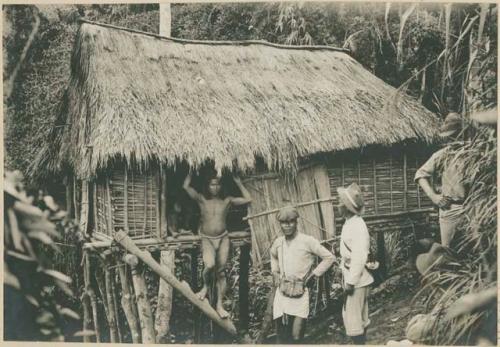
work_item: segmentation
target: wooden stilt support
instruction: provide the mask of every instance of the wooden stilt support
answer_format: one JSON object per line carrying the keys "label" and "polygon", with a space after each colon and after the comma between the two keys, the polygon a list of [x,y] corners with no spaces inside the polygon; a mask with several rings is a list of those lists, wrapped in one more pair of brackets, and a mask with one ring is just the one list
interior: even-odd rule
{"label": "wooden stilt support", "polygon": [[138,311],[139,315],[139,322],[141,327],[142,339],[142,343],[148,344],[152,344],[156,342],[155,335],[153,317],[151,307],[147,297],[147,289],[144,276],[139,272],[137,267],[139,263],[138,257],[132,254],[129,254],[124,257],[124,261],[132,267],[132,278],[137,300]]}
{"label": "wooden stilt support", "polygon": [[135,343],[140,343],[140,339],[139,326],[137,318],[137,310],[132,309],[135,305],[130,288],[129,279],[127,271],[126,264],[122,262],[119,262],[118,271],[122,291],[121,304],[131,332],[132,342]]}
{"label": "wooden stilt support", "polygon": [[118,231],[114,237],[115,241],[122,245],[126,250],[140,259],[162,278],[176,289],[192,303],[196,306],[215,322],[225,330],[232,335],[236,335],[236,329],[233,324],[229,319],[222,319],[206,300],[201,301],[191,289],[188,283],[179,281],[174,275],[160,266],[152,257],[148,252],[142,251],[136,246],[131,238],[123,231]]}
{"label": "wooden stilt support", "polygon": [[90,303],[92,311],[93,320],[94,328],[95,332],[96,342],[101,342],[101,335],[98,317],[97,301],[96,297],[95,292],[92,287],[90,277],[91,270],[90,265],[90,256],[88,251],[85,251],[84,256],[84,272],[85,292],[89,299],[90,299]]}
{"label": "wooden stilt support", "polygon": [[244,333],[248,333],[249,323],[249,285],[248,281],[250,261],[250,245],[246,244],[240,247],[240,256],[239,263],[240,261],[239,289],[239,326],[240,330]]}
{"label": "wooden stilt support", "polygon": [[[81,329],[85,332],[91,331],[92,320],[91,315],[90,300],[88,295],[85,291],[81,296],[80,299],[82,303],[83,317],[83,329]],[[86,334],[83,337],[83,342],[91,342],[90,336]]]}
{"label": "wooden stilt support", "polygon": [[122,339],[123,339],[122,330],[123,323],[120,318],[119,313],[118,299],[118,295],[116,287],[116,276],[114,272],[114,270],[111,283],[112,287],[111,293],[112,291],[114,310],[115,321],[117,322],[117,326],[118,340],[121,344],[123,342]]}
{"label": "wooden stilt support", "polygon": [[[195,292],[198,288],[198,263],[199,251],[196,247],[191,250],[191,285]],[[195,344],[199,344],[201,341],[201,312],[197,307],[193,306],[193,339]]]}
{"label": "wooden stilt support", "polygon": [[105,266],[104,272],[105,278],[105,282],[106,302],[105,304],[107,308],[107,315],[108,323],[110,331],[110,342],[113,343],[119,342],[118,334],[117,321],[115,315],[115,309],[113,296],[112,277],[112,269],[110,269],[111,264],[109,260],[107,260]]}
{"label": "wooden stilt support", "polygon": [[[158,301],[155,319],[156,343],[169,343],[169,325],[172,309],[173,289],[171,285],[164,281],[160,281],[158,293]],[[175,250],[169,250],[167,251],[161,251],[160,260],[160,265],[167,271],[173,272],[175,268]]]}

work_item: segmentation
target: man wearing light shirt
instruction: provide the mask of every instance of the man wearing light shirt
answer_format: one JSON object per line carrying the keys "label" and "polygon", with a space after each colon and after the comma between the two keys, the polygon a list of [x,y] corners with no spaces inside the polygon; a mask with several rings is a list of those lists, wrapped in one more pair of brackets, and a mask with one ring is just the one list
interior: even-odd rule
{"label": "man wearing light shirt", "polygon": [[362,213],[364,204],[360,188],[355,182],[347,188],[338,188],[340,204],[339,209],[341,216],[345,217],[345,222],[342,229],[340,245],[341,265],[343,278],[344,298],[345,298],[342,313],[346,334],[351,337],[354,343],[358,345],[366,343],[366,329],[370,322],[368,312],[368,298],[370,285],[374,280],[368,271],[365,266],[367,262],[370,249],[370,236],[366,225],[360,214]]}
{"label": "man wearing light shirt", "polygon": [[[271,248],[271,268],[273,275],[273,279],[277,288],[273,304],[273,318],[276,322],[276,326],[278,338],[278,343],[300,343],[303,338],[305,326],[309,313],[309,294],[308,287],[330,267],[334,261],[334,255],[319,243],[316,238],[302,233],[297,230],[298,211],[293,207],[289,206],[280,210],[277,216],[283,235],[275,240]],[[280,282],[286,279],[295,279],[300,283],[304,283],[304,293],[299,297],[290,297],[281,290]],[[318,266],[311,271],[312,267],[317,256],[322,259]]]}

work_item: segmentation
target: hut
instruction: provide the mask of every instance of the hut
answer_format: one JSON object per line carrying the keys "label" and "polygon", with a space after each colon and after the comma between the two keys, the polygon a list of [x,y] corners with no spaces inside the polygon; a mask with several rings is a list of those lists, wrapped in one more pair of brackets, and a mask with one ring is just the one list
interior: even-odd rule
{"label": "hut", "polygon": [[[48,141],[39,155],[36,165],[47,173],[64,172],[67,177],[67,199],[85,232],[102,241],[121,229],[143,247],[183,247],[185,243],[167,238],[169,197],[180,187],[187,166],[197,169],[211,162],[216,170],[238,168],[254,198],[247,224],[241,222],[242,211],[234,211],[241,221],[234,223],[233,241],[243,244],[251,239],[253,264],[262,264],[268,257],[269,246],[278,232],[278,226],[270,211],[287,203],[302,204],[301,225],[303,231],[324,240],[333,239],[339,224],[331,204],[336,201],[336,188],[357,180],[365,192],[367,219],[397,228],[411,219],[413,224],[425,223],[431,205],[412,180],[415,170],[426,156],[426,151],[434,140],[439,119],[415,100],[401,93],[366,70],[344,50],[325,46],[283,46],[260,41],[222,42],[175,39],[83,20],[77,34],[71,65],[71,77],[61,105],[61,111]],[[196,246],[195,240],[185,246]]]}

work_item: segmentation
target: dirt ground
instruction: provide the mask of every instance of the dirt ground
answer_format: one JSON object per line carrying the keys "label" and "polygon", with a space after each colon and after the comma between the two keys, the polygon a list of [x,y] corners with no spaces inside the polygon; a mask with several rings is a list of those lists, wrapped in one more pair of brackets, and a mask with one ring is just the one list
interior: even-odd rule
{"label": "dirt ground", "polygon": [[[367,343],[371,345],[385,345],[388,341],[393,340],[399,341],[405,339],[405,329],[409,320],[414,316],[424,311],[423,298],[420,298],[414,302],[412,301],[418,289],[418,279],[412,273],[409,277],[404,279],[400,276],[393,279],[394,285],[376,293],[370,300],[370,317],[371,323],[367,332]],[[306,332],[306,343],[319,344],[351,344],[350,340],[346,335],[343,327],[341,313],[331,314],[324,312],[322,316],[312,320],[309,325]]]}

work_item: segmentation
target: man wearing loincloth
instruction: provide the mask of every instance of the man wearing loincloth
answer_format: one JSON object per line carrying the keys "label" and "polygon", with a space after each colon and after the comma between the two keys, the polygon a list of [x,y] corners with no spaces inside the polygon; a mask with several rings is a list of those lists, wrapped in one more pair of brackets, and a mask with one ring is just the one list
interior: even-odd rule
{"label": "man wearing loincloth", "polygon": [[208,285],[211,281],[211,276],[215,271],[216,277],[217,297],[216,310],[222,319],[230,316],[223,306],[223,298],[226,288],[226,283],[225,268],[229,253],[230,247],[230,242],[226,225],[226,218],[230,207],[244,205],[251,203],[251,198],[249,193],[237,176],[232,178],[242,193],[242,197],[234,197],[230,196],[223,198],[220,194],[221,190],[220,177],[213,177],[209,180],[206,195],[201,194],[191,187],[191,172],[185,179],[183,186],[188,195],[198,203],[200,210],[201,217],[200,224],[200,230],[202,253],[204,263],[203,278],[204,282],[203,287],[198,294],[200,300],[205,299],[208,291]]}

